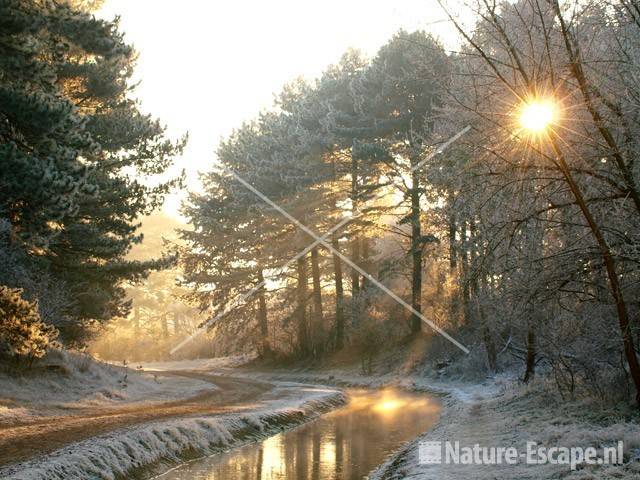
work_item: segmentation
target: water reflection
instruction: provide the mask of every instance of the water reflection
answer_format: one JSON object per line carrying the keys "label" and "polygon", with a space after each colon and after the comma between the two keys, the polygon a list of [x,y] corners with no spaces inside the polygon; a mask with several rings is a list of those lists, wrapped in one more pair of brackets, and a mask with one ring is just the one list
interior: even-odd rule
{"label": "water reflection", "polygon": [[246,446],[225,454],[217,455],[185,465],[162,477],[163,480],[308,480],[361,479],[366,475],[404,442],[412,439],[422,432],[428,430],[436,420],[439,412],[439,403],[423,394],[415,394],[391,389],[380,391],[365,391],[353,390],[349,392],[350,400],[347,406],[293,430],[281,433],[256,444]]}

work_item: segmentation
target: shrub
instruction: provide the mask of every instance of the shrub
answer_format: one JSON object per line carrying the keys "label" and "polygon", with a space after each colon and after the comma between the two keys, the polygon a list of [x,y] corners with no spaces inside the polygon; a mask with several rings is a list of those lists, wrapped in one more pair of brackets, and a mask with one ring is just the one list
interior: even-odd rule
{"label": "shrub", "polygon": [[37,302],[30,302],[22,297],[22,289],[15,289],[0,285],[0,346],[5,352],[18,358],[26,358],[31,362],[35,359],[43,357],[49,348],[55,344],[58,333],[56,328],[43,322],[38,312]]}

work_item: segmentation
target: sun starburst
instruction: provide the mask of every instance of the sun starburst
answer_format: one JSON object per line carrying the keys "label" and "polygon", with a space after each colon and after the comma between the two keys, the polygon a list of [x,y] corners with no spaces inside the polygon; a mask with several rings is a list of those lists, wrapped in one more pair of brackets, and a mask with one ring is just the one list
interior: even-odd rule
{"label": "sun starburst", "polygon": [[556,117],[555,106],[553,102],[548,100],[536,100],[524,104],[520,112],[519,119],[521,127],[525,130],[535,134],[539,134],[547,130],[553,123]]}

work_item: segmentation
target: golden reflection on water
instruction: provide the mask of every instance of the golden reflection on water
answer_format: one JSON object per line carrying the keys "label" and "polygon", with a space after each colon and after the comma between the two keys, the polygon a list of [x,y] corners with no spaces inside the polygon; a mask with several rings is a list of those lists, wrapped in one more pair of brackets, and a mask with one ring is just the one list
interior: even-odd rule
{"label": "golden reflection on water", "polygon": [[260,464],[256,470],[258,476],[255,478],[262,478],[266,479],[277,478],[281,478],[284,474],[283,447],[283,441],[281,436],[278,435],[267,439],[262,443],[261,454],[262,452],[261,458],[259,457]]}
{"label": "golden reflection on water", "polygon": [[360,480],[402,444],[430,428],[437,419],[440,407],[436,401],[423,394],[415,394],[392,389],[379,391],[350,390],[348,405],[300,427],[271,437],[257,444],[250,445],[186,465],[161,478],[168,480],[335,480],[341,479]]}

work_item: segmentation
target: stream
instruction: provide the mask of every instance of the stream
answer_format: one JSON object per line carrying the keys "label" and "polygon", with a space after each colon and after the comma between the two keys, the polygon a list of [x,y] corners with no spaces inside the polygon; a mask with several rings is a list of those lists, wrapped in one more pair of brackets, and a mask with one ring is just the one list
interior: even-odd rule
{"label": "stream", "polygon": [[430,428],[438,420],[440,405],[436,398],[424,393],[415,393],[397,389],[379,390],[347,390],[349,400],[347,405],[293,429],[275,435],[264,440],[219,454],[187,463],[157,478],[164,480],[358,480],[364,478],[404,443],[413,439]]}

